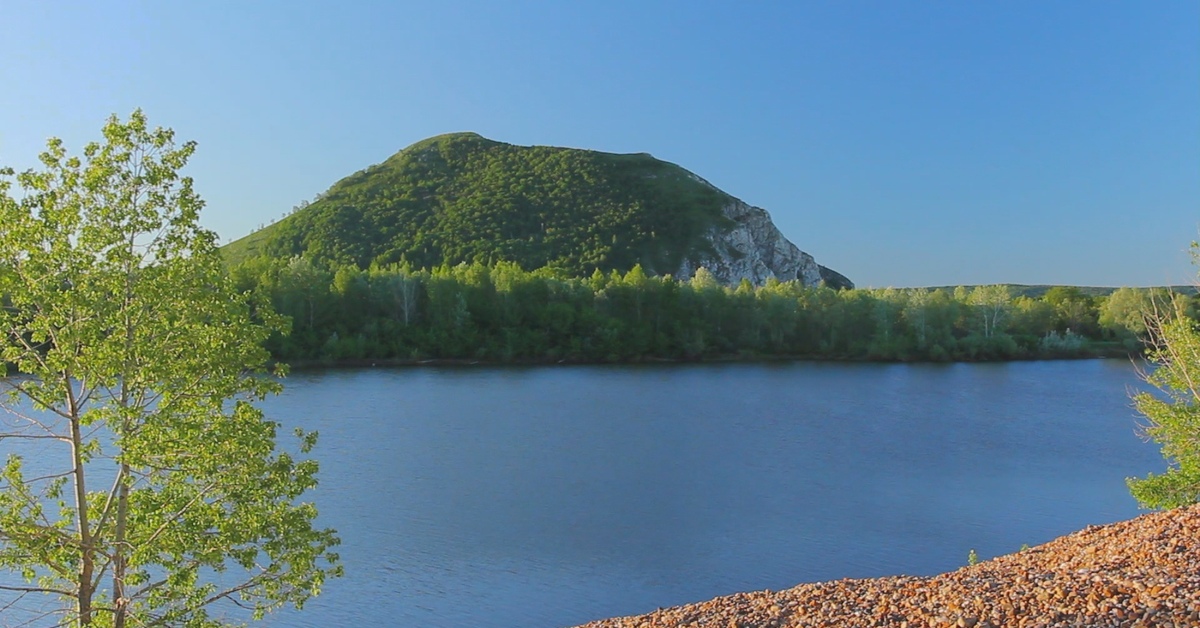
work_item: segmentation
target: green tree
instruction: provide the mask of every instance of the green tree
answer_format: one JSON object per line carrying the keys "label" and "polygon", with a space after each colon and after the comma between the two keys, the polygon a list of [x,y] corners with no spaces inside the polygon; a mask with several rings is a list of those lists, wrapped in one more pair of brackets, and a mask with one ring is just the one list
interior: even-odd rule
{"label": "green tree", "polygon": [[1170,302],[1169,293],[1164,289],[1143,289],[1122,287],[1110,294],[1100,307],[1098,321],[1100,326],[1122,340],[1130,339],[1135,341],[1131,346],[1136,346],[1136,341],[1145,338],[1147,333],[1146,316],[1154,314],[1156,306]]}
{"label": "green tree", "polygon": [[901,313],[903,319],[908,327],[918,349],[924,350],[927,344],[929,325],[930,290],[924,288],[918,288],[907,293]]}
{"label": "green tree", "polygon": [[416,320],[418,313],[418,303],[426,273],[422,272],[414,273],[408,264],[385,268],[373,267],[369,274],[370,289],[375,299],[383,304],[383,310],[406,327]]}
{"label": "green tree", "polygon": [[1095,332],[1097,327],[1097,310],[1092,298],[1083,293],[1078,287],[1056,286],[1048,289],[1042,299],[1054,307],[1057,319],[1057,330],[1061,332],[1069,329],[1077,333],[1085,333],[1089,334]]}
{"label": "green tree", "polygon": [[297,256],[289,260],[280,275],[281,304],[284,312],[290,314],[298,327],[306,332],[313,332],[319,325],[318,312],[323,313],[323,304],[329,295],[330,279],[328,273],[315,265],[310,259]]}
{"label": "green tree", "polygon": [[[9,455],[0,477],[0,567],[25,580],[4,579],[0,592],[15,597],[44,594],[58,626],[220,626],[211,611],[231,603],[248,609],[253,618],[288,602],[298,606],[319,592],[326,578],[339,574],[335,531],[314,528],[315,507],[296,500],[316,483],[317,463],[276,449],[277,428],[251,403],[279,390],[279,384],[261,373],[267,355],[261,343],[286,322],[265,307],[252,314],[247,295],[237,292],[216,248],[217,236],[197,223],[202,204],[189,179],[178,174],[194,150],[194,143],[175,144],[172,131],[150,127],[139,110],[125,123],[113,116],[103,129],[104,142],[88,144],[82,157],[69,156],[58,139],[41,155],[42,169],[15,175],[8,169],[0,179],[0,293],[6,296],[0,315],[0,361],[22,374],[2,379],[6,430],[1,441]],[[315,442],[315,434],[299,432],[298,452],[307,453]],[[37,456],[38,471],[26,474],[25,459]]]}
{"label": "green tree", "polygon": [[1035,299],[1025,296],[1020,296],[1013,300],[1012,307],[1012,326],[1014,333],[1027,336],[1040,337],[1055,329],[1056,315],[1053,305],[1041,299]]}
{"label": "green tree", "polygon": [[892,287],[867,292],[873,301],[872,310],[873,326],[871,335],[872,339],[868,356],[889,359],[906,356],[905,346],[907,340],[902,333],[901,317],[907,298],[906,294]]}
{"label": "green tree", "polygon": [[977,286],[970,292],[967,302],[974,307],[982,322],[982,334],[984,338],[990,338],[1004,331],[1008,323],[1008,315],[1012,305],[1011,290],[1007,285],[998,284],[994,285]]}
{"label": "green tree", "polygon": [[[1136,410],[1148,421],[1142,428],[1148,438],[1161,444],[1163,456],[1168,460],[1168,469],[1162,474],[1150,474],[1143,479],[1129,478],[1127,482],[1134,497],[1146,508],[1172,508],[1200,501],[1200,327],[1187,315],[1185,298],[1177,297],[1173,303],[1161,304],[1144,312],[1150,348],[1148,356],[1155,367],[1144,374],[1144,379],[1160,391],[1160,396],[1144,391],[1133,396]],[[1198,248],[1193,244],[1193,257]]]}

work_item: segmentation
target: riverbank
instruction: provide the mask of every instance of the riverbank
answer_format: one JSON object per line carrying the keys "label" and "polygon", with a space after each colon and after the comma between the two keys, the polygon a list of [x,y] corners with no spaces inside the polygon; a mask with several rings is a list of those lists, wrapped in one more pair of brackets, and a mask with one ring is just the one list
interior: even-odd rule
{"label": "riverbank", "polygon": [[608,619],[585,624],[583,628],[696,628],[887,627],[908,628],[927,627],[1019,628],[1046,627],[1169,627],[1200,626],[1200,543],[1200,507],[1196,506],[1151,514],[1108,525],[1090,527],[1039,546],[932,577],[894,577],[801,584],[788,590],[741,593],[700,603],[658,610],[645,615]]}

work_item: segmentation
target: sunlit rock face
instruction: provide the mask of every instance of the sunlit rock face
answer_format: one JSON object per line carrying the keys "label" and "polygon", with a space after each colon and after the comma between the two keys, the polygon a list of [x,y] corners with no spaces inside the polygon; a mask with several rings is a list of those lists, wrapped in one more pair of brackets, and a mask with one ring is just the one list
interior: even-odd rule
{"label": "sunlit rock face", "polygon": [[809,286],[817,286],[824,278],[829,284],[844,283],[833,287],[853,287],[852,283],[840,275],[822,268],[811,255],[802,251],[786,238],[773,223],[767,211],[736,199],[732,199],[723,209],[724,216],[734,223],[729,230],[712,229],[707,236],[716,255],[697,255],[683,261],[674,276],[683,279],[691,278],[697,269],[702,267],[708,270],[716,280],[726,285],[737,285],[743,278],[755,285],[761,285],[773,277],[781,281],[798,280]]}

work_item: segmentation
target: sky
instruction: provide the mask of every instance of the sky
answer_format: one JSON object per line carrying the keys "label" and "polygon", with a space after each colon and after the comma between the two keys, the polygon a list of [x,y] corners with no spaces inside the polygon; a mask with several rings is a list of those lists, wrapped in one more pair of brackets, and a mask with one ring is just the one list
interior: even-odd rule
{"label": "sky", "polygon": [[199,145],[186,171],[207,203],[202,222],[230,241],[276,219],[342,178],[431,135],[468,130],[512,144],[567,146],[622,153],[643,152],[679,164],[748,203],[765,208],[790,241],[861,286],[900,287],[1000,283],[1120,286],[1193,283],[1188,247],[1200,229],[1200,1],[862,1],[790,2],[610,0],[359,2],[167,2],[6,0],[0,26],[0,167],[32,168],[48,137],[60,137],[76,152],[98,136],[106,117],[142,108],[150,120]]}

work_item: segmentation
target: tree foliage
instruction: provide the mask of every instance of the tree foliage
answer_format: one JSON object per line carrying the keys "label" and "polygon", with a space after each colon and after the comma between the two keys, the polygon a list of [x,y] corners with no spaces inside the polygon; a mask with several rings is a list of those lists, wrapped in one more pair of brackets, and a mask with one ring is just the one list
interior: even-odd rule
{"label": "tree foliage", "polygon": [[[1153,367],[1144,374],[1144,380],[1158,389],[1158,395],[1145,391],[1135,394],[1133,399],[1137,410],[1146,420],[1143,430],[1148,438],[1162,445],[1162,453],[1169,465],[1165,472],[1128,480],[1130,491],[1143,507],[1160,509],[1179,507],[1200,501],[1200,328],[1188,310],[1189,300],[1176,295],[1172,298],[1150,299],[1144,302],[1142,314],[1145,322],[1140,329],[1149,336],[1150,348],[1148,355]],[[1193,244],[1193,258],[1197,255],[1197,245]]]}
{"label": "tree foliage", "polygon": [[213,234],[197,223],[202,204],[189,179],[178,174],[194,150],[194,143],[175,144],[172,131],[150,127],[140,110],[123,122],[115,117],[104,126],[102,142],[88,144],[81,157],[69,156],[59,140],[50,140],[39,170],[0,177],[0,320],[2,361],[18,373],[6,377],[2,444],[9,457],[0,475],[0,566],[25,580],[0,580],[0,593],[46,601],[53,623],[88,626],[220,626],[226,609],[243,606],[243,620],[288,603],[300,606],[338,571],[335,532],[314,527],[315,508],[297,499],[316,484],[317,463],[295,456],[311,450],[316,434],[303,434],[291,452],[276,447],[278,426],[251,403],[279,390],[279,383],[263,374],[268,336],[288,331],[283,319],[266,307],[253,308],[225,270]]}

